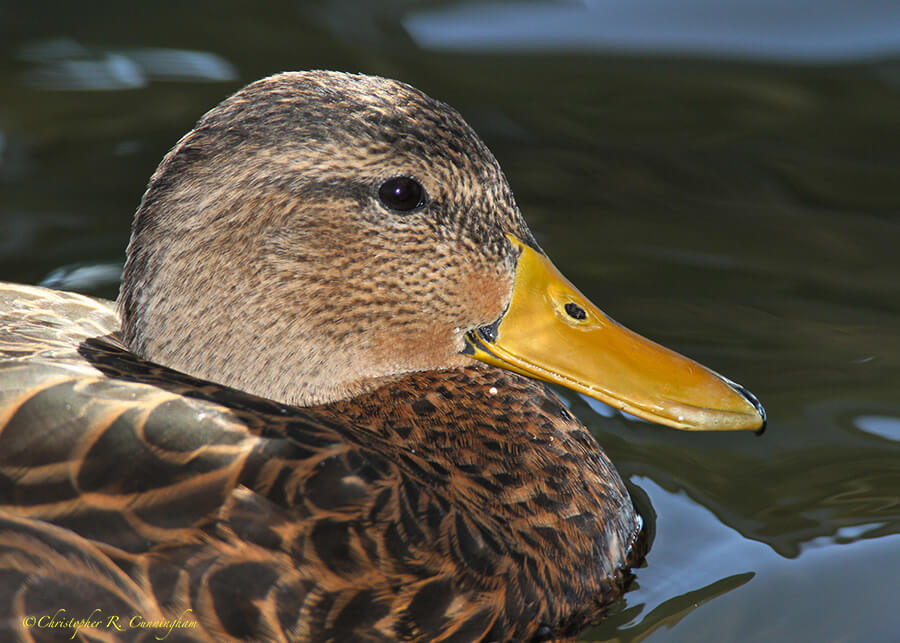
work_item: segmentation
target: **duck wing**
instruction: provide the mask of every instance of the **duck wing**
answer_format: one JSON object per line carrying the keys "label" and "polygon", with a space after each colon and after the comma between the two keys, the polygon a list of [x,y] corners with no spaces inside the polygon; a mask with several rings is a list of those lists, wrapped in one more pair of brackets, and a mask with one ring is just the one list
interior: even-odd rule
{"label": "duck wing", "polygon": [[[94,619],[78,630],[90,640],[150,640],[170,629],[175,640],[369,641],[390,640],[525,640],[567,627],[577,630],[591,614],[584,614],[583,568],[563,578],[543,561],[546,546],[511,528],[502,511],[484,511],[496,498],[496,488],[455,488],[438,460],[418,456],[394,435],[364,426],[365,408],[351,413],[289,407],[147,363],[125,350],[117,339],[118,320],[112,302],[26,286],[0,285],[0,639],[17,640],[52,633],[27,620],[47,616]],[[598,610],[621,591],[614,574],[588,610]]]}

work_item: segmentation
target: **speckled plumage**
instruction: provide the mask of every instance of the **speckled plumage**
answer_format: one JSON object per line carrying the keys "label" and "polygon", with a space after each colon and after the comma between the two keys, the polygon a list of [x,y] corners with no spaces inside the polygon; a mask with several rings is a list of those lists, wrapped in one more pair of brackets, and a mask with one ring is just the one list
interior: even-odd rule
{"label": "speckled plumage", "polygon": [[[507,303],[515,257],[503,234],[510,231],[533,243],[494,158],[455,112],[407,86],[369,77],[317,72],[276,76],[252,85],[213,110],[179,143],[154,175],[136,218],[120,302],[124,329],[112,303],[33,287],[0,285],[0,640],[21,640],[53,632],[24,628],[23,618],[65,607],[75,615],[95,609],[153,620],[174,619],[189,609],[199,627],[175,631],[169,640],[376,641],[527,641],[569,636],[597,618],[622,591],[625,570],[641,556],[640,522],[620,478],[593,438],[543,385],[459,355],[463,331],[495,320]],[[413,175],[425,185],[432,207],[416,215],[395,215],[379,209],[373,192],[385,177]],[[88,640],[153,640],[154,631],[81,630]]]}
{"label": "speckled plumage", "polygon": [[[455,110],[402,83],[381,78],[324,72],[279,75],[250,85],[209,112],[173,149],[153,176],[136,216],[119,300],[125,343],[142,357],[289,403],[309,404],[330,401],[369,389],[376,379],[397,373],[462,365],[463,332],[497,320],[508,302],[515,260],[505,232],[532,240],[496,160]],[[428,208],[413,214],[388,213],[378,202],[377,189],[384,180],[399,175],[416,177],[428,193]],[[252,361],[244,356],[260,347],[279,347]],[[395,349],[401,341],[411,348],[401,355]]]}

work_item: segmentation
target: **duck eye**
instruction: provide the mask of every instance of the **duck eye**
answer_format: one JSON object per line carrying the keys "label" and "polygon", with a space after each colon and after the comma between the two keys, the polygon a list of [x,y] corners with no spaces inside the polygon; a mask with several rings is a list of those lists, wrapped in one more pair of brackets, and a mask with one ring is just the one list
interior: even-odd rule
{"label": "duck eye", "polygon": [[382,184],[378,192],[379,198],[384,206],[392,210],[403,212],[407,212],[420,207],[425,204],[425,191],[421,184],[409,177],[395,177]]}

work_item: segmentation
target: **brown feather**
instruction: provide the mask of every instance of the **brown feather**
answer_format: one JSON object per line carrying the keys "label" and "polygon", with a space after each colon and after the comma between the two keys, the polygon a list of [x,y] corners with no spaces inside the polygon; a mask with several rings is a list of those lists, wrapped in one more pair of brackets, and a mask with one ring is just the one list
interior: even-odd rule
{"label": "brown feather", "polygon": [[[55,633],[26,627],[24,619],[64,608],[75,617],[92,612],[170,622],[187,614],[197,626],[176,630],[174,640],[333,641],[524,641],[568,637],[599,617],[623,591],[627,568],[642,556],[639,518],[617,473],[589,433],[543,385],[460,356],[462,332],[497,319],[508,302],[515,259],[503,233],[511,232],[533,243],[494,158],[455,112],[400,82],[312,71],[281,75],[252,84],[208,113],[166,158],[153,178],[136,217],[120,299],[121,323],[112,303],[29,286],[0,286],[0,639],[23,640]],[[384,212],[371,190],[396,174],[415,176],[425,185],[432,207],[412,216]],[[90,640],[151,640],[150,631],[87,627],[80,632]]]}

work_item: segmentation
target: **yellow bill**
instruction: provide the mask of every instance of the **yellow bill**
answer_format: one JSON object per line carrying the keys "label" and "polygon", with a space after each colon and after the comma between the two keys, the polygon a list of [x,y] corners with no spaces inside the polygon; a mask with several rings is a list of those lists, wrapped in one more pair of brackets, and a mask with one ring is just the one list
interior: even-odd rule
{"label": "yellow bill", "polygon": [[685,430],[761,430],[765,424],[765,411],[757,399],[744,388],[693,361],[640,336],[610,319],[575,288],[546,257],[511,235],[506,235],[520,251],[510,306],[496,324],[468,333],[466,353],[481,361],[525,375],[556,383],[599,400],[642,419]]}

